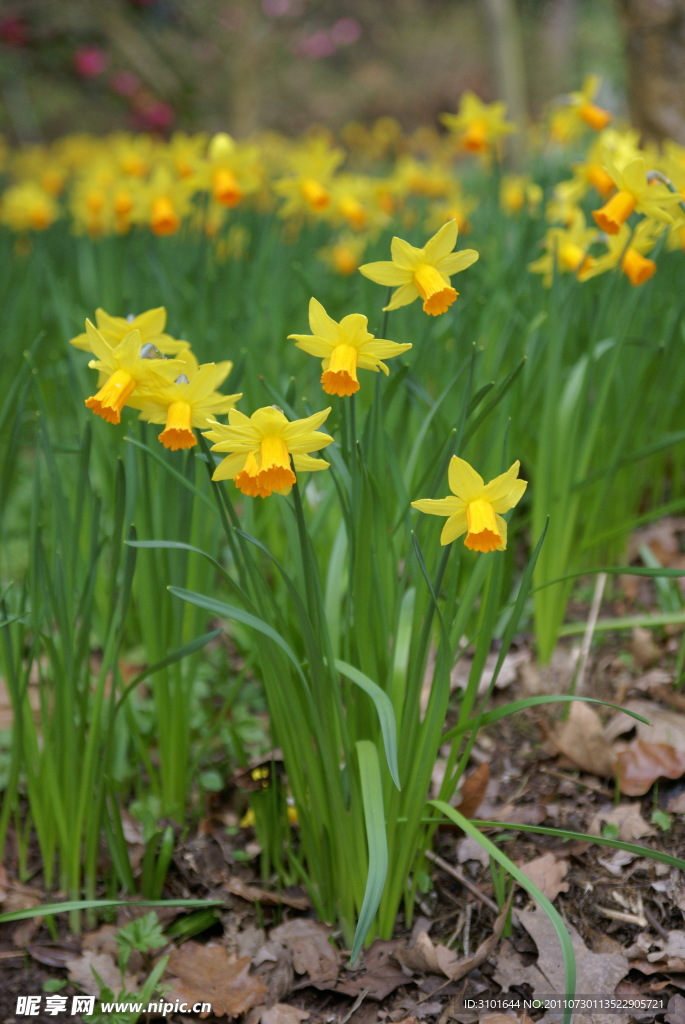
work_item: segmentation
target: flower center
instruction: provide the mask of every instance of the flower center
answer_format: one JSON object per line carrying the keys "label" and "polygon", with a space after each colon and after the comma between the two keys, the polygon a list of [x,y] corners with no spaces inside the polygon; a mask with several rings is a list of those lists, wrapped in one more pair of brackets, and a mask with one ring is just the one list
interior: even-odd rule
{"label": "flower center", "polygon": [[593,217],[599,228],[609,234],[618,234],[621,227],[634,211],[636,206],[636,198],[631,192],[620,190],[614,194],[601,209],[593,212]]}
{"label": "flower center", "polygon": [[414,283],[423,301],[423,311],[434,316],[444,313],[456,299],[459,294],[450,286],[445,284],[442,276],[435,267],[429,264],[424,263],[418,265],[413,272]]}
{"label": "flower center", "polygon": [[312,209],[319,210],[325,209],[330,204],[330,196],[326,189],[315,179],[305,179],[301,185],[301,191],[303,196]]}
{"label": "flower center", "polygon": [[259,463],[254,453],[249,453],[243,468],[234,478],[234,482],[241,492],[249,496],[267,497],[274,491],[288,490],[297,480],[290,466],[290,457],[285,440],[279,436],[272,435],[263,437],[260,444]]}
{"label": "flower center", "polygon": [[335,347],[331,354],[328,367],[322,375],[321,382],[325,393],[342,396],[348,396],[358,391],[360,387],[357,376],[358,350],[353,346],[346,344],[340,344]]}
{"label": "flower center", "polygon": [[656,263],[652,260],[645,257],[641,254],[633,247],[629,247],[623,256],[621,263],[621,268],[628,278],[633,286],[638,286],[644,283],[652,277],[656,271]]}
{"label": "flower center", "polygon": [[484,499],[477,499],[468,503],[466,511],[468,533],[464,544],[469,549],[481,552],[489,552],[500,548],[503,540],[502,534],[497,522],[492,503]]}
{"label": "flower center", "polygon": [[476,120],[469,125],[462,139],[462,143],[465,148],[472,152],[482,152],[488,149],[487,128],[487,124],[481,120]]}
{"label": "flower center", "polygon": [[182,401],[171,402],[168,408],[165,429],[157,436],[161,443],[172,451],[189,448],[196,444],[197,440],[192,429],[192,407],[188,402]]}
{"label": "flower center", "polygon": [[596,131],[600,131],[607,126],[612,119],[612,115],[606,111],[594,104],[589,102],[584,102],[578,109],[578,114],[582,120]]}
{"label": "flower center", "polygon": [[165,236],[175,233],[179,226],[180,220],[170,200],[166,197],[156,197],[152,203],[150,222],[151,229],[157,236]]}
{"label": "flower center", "polygon": [[234,174],[228,168],[219,168],[214,174],[213,190],[214,198],[220,203],[228,207],[233,207],[237,205],[243,197],[243,191],[240,187]]}
{"label": "flower center", "polygon": [[85,400],[85,405],[108,422],[115,424],[120,424],[121,411],[136,387],[136,382],[130,373],[122,369],[117,369],[108,379],[96,395]]}
{"label": "flower center", "polygon": [[610,174],[599,165],[592,164],[587,167],[586,172],[587,179],[593,186],[602,198],[608,198],[615,190],[616,186]]}
{"label": "flower center", "polygon": [[594,266],[595,260],[586,254],[581,247],[572,243],[566,243],[560,247],[558,256],[561,267],[566,270],[575,272],[579,278],[590,269]]}

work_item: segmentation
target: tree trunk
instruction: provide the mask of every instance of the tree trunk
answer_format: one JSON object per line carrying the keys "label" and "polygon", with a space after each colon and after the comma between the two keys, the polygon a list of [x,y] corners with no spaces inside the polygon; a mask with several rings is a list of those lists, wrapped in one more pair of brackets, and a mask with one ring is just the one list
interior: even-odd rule
{"label": "tree trunk", "polygon": [[646,140],[656,142],[669,138],[685,145],[685,0],[621,0],[628,64],[628,94],[632,120]]}

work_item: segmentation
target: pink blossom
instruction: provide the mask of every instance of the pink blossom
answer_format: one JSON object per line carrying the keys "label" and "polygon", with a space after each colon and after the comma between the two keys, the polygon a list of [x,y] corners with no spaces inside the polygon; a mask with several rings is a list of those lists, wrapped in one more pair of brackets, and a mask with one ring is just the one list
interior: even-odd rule
{"label": "pink blossom", "polygon": [[336,47],[335,43],[327,31],[322,29],[316,31],[311,34],[300,39],[297,45],[297,51],[303,56],[313,59],[320,59],[328,57],[335,51]]}
{"label": "pink blossom", "polygon": [[354,17],[344,17],[335,22],[331,29],[330,34],[332,40],[338,46],[350,45],[356,42],[360,38],[362,31],[360,23]]}
{"label": "pink blossom", "polygon": [[28,41],[27,25],[19,15],[11,15],[0,20],[0,39],[5,45],[15,47],[22,47],[26,45]]}
{"label": "pink blossom", "polygon": [[91,47],[81,47],[75,52],[73,62],[77,74],[84,78],[91,78],[96,77],[102,73],[106,68],[109,60],[108,56],[102,49],[93,46]]}

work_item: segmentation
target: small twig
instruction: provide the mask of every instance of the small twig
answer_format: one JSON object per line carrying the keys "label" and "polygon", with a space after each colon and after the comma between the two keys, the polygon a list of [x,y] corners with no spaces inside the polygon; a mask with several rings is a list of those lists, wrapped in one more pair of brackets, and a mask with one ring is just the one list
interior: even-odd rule
{"label": "small twig", "polygon": [[596,582],[592,602],[584,635],[575,681],[575,692],[580,695],[584,689],[586,672],[593,638],[600,609],[607,578],[607,573],[599,573]]}
{"label": "small twig", "polygon": [[478,889],[478,887],[463,875],[462,872],[455,868],[442,858],[431,851],[426,851],[426,857],[430,860],[457,880],[477,898],[482,902],[497,915],[499,913],[499,909],[493,901]]}
{"label": "small twig", "polygon": [[644,916],[615,910],[596,904],[595,909],[605,917],[625,923],[636,925],[646,929],[648,922]]}
{"label": "small twig", "polygon": [[357,998],[350,1009],[345,1016],[340,1019],[340,1024],[345,1024],[359,1007],[369,992],[369,989],[364,988],[360,992]]}
{"label": "small twig", "polygon": [[664,939],[669,939],[669,934],[668,932],[648,909],[643,908],[644,915],[647,921],[656,932]]}
{"label": "small twig", "polygon": [[593,781],[585,782],[570,774],[557,770],[543,766],[538,769],[541,773],[572,783],[580,788],[586,789],[608,797],[613,799],[614,795],[613,791],[604,786],[600,783]]}

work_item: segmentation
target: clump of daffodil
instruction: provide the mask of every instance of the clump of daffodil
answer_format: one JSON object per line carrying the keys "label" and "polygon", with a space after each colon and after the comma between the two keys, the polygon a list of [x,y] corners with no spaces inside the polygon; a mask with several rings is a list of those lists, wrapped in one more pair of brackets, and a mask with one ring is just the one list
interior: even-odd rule
{"label": "clump of daffodil", "polygon": [[275,182],[273,188],[275,193],[283,198],[284,202],[279,212],[281,216],[285,218],[300,214],[311,216],[321,216],[330,206],[332,199],[330,190],[335,172],[344,159],[344,152],[337,148],[332,148],[325,138],[317,138],[291,152],[287,160],[291,171]]}
{"label": "clump of daffodil", "polygon": [[111,346],[90,321],[86,319],[86,328],[90,349],[97,358],[90,361],[89,366],[100,371],[101,387],[97,393],[85,400],[85,405],[108,422],[115,424],[120,423],[122,409],[137,391],[152,390],[162,387],[183,370],[183,363],[178,360],[169,360],[154,357],[154,353],[150,353],[151,346],[144,347],[139,329],[130,330],[115,346]]}
{"label": "clump of daffodil", "polygon": [[502,137],[516,131],[516,127],[505,119],[506,107],[504,103],[500,102],[485,104],[472,92],[468,91],[463,94],[457,114],[443,113],[439,119],[451,132],[457,136],[462,147],[471,152],[478,153],[488,153]]}
{"label": "clump of daffodil", "polygon": [[327,246],[317,251],[320,259],[337,273],[343,276],[350,276],[358,270],[368,243],[367,237],[362,235],[343,232]]}
{"label": "clump of daffodil", "polygon": [[598,226],[609,235],[617,234],[622,226],[635,210],[658,222],[670,224],[674,219],[670,211],[679,203],[681,197],[669,191],[666,185],[658,181],[654,181],[647,173],[645,159],[640,156],[620,166],[608,159],[605,166],[616,186],[617,190],[603,207],[593,212],[593,217]]}
{"label": "clump of daffodil", "polygon": [[329,408],[303,419],[289,421],[279,407],[271,406],[259,409],[250,417],[234,409],[229,410],[229,425],[210,421],[211,429],[203,433],[213,443],[212,452],[229,453],[216,467],[212,479],[216,481],[231,479],[243,494],[254,497],[267,497],[274,493],[287,493],[296,482],[295,472],[323,471],[330,465],[324,460],[311,457],[310,452],[317,451],[333,442],[333,437],[318,430],[330,412]]}
{"label": "clump of daffodil", "polygon": [[486,484],[481,476],[463,459],[453,455],[449,467],[449,484],[452,495],[438,500],[424,499],[413,502],[411,506],[424,513],[448,517],[441,533],[440,542],[445,546],[465,534],[465,546],[473,551],[486,552],[505,549],[507,541],[507,524],[501,515],[517,504],[525,491],[528,482],[518,478],[520,462],[516,461],[507,471]]}
{"label": "clump of daffodil", "polygon": [[384,339],[377,339],[367,330],[368,318],[360,314],[349,314],[338,323],[328,316],[322,304],[313,297],[309,305],[309,321],[312,335],[293,334],[287,337],[295,340],[297,347],[310,354],[322,358],[323,371],[321,381],[324,391],[330,395],[349,396],[359,390],[360,386],[357,375],[357,368],[381,371],[388,375],[389,371],[383,360],[400,354],[411,348],[412,344],[400,344]]}
{"label": "clump of daffodil", "polygon": [[[136,316],[132,314],[126,317],[112,316],[99,307],[94,313],[98,332],[111,347],[115,347],[124,337],[135,329],[140,333],[142,344],[151,344],[163,355],[179,355],[189,349],[189,342],[181,340],[177,340],[164,332],[167,315],[166,307],[155,307]],[[91,334],[84,332],[71,339],[70,343],[79,350],[92,351],[91,342]]]}
{"label": "clump of daffodil", "polygon": [[153,388],[146,388],[137,399],[135,395],[129,401],[129,405],[140,410],[140,419],[155,424],[165,424],[165,428],[158,436],[159,442],[172,451],[193,447],[198,442],[193,428],[202,429],[207,427],[212,417],[229,412],[242,395],[238,394],[224,396],[217,391],[232,369],[232,362],[211,363],[198,366],[190,352],[185,352],[183,372],[173,381]]}
{"label": "clump of daffodil", "polygon": [[527,175],[505,175],[502,179],[500,186],[500,204],[503,211],[510,215],[515,215],[525,208],[530,214],[534,214],[539,207],[543,197],[543,189]]}
{"label": "clump of daffodil", "polygon": [[215,202],[227,208],[233,208],[240,204],[244,197],[257,191],[260,185],[261,176],[259,167],[257,150],[255,146],[239,145],[228,133],[218,133],[210,141],[206,162],[207,183]]}
{"label": "clump of daffodil", "polygon": [[596,260],[588,254],[588,250],[598,239],[597,229],[587,225],[582,210],[576,210],[570,223],[566,226],[553,227],[548,230],[545,240],[545,253],[536,260],[528,264],[528,269],[534,273],[542,273],[545,287],[550,287],[555,273],[572,273],[581,281],[589,277]]}
{"label": "clump of daffodil", "polygon": [[595,276],[619,266],[632,285],[636,287],[645,283],[656,273],[657,263],[646,257],[666,228],[662,225],[646,219],[641,220],[633,232],[627,225],[623,225],[617,235],[600,236],[606,245],[606,252],[593,259],[593,264],[584,275],[584,279]]}
{"label": "clump of daffodil", "polygon": [[480,256],[476,251],[470,249],[453,252],[458,234],[457,221],[451,221],[441,227],[422,249],[415,247],[399,237],[393,237],[391,244],[392,261],[381,261],[362,265],[359,269],[363,275],[378,284],[393,286],[398,286],[385,310],[393,310],[410,303],[420,297],[423,301],[423,311],[434,317],[445,312],[459,296],[450,283],[450,277],[472,265]]}
{"label": "clump of daffodil", "polygon": [[31,181],[10,186],[4,194],[0,203],[0,222],[7,225],[16,232],[43,231],[50,227],[59,215],[59,207],[52,195],[39,185]]}

